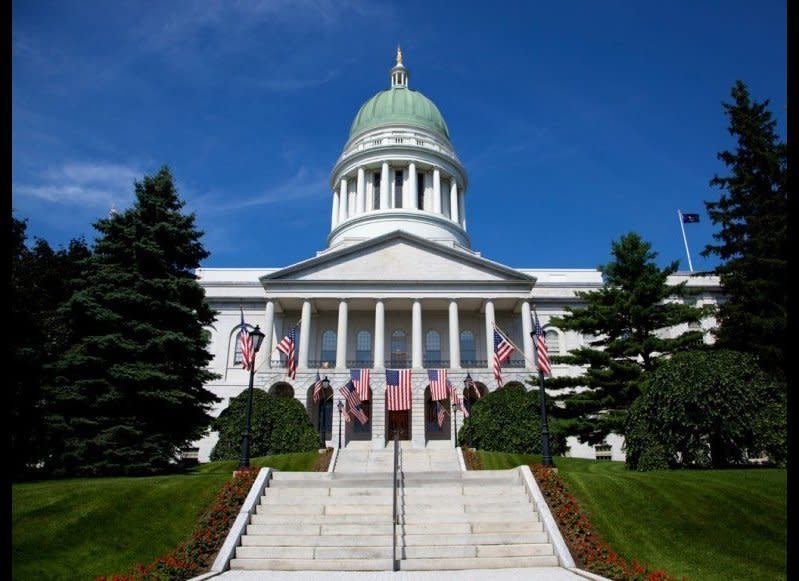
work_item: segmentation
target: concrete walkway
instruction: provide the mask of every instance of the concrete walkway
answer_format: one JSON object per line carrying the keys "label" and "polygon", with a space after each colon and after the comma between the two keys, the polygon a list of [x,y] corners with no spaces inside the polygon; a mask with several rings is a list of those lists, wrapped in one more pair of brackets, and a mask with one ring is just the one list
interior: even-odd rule
{"label": "concrete walkway", "polygon": [[587,579],[597,580],[603,578],[586,573],[574,571],[559,567],[538,567],[534,568],[524,568],[490,569],[447,571],[413,571],[345,572],[321,571],[228,571],[212,579],[223,581],[391,581],[583,581]]}

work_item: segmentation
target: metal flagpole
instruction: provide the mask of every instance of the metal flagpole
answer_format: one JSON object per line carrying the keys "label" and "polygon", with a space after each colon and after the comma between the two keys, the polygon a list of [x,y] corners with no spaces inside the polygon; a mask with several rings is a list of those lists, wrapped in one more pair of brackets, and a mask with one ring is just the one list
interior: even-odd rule
{"label": "metal flagpole", "polygon": [[678,209],[678,216],[683,237],[689,266],[690,272],[693,272],[693,268],[692,264],[689,250],[687,242],[687,238],[685,233],[683,215],[680,209]]}

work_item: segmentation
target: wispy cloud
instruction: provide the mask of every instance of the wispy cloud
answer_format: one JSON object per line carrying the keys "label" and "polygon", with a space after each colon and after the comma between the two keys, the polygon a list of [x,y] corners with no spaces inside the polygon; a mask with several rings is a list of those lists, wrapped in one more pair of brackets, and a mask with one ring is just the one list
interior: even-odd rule
{"label": "wispy cloud", "polygon": [[49,202],[66,205],[75,205],[110,208],[113,204],[119,206],[133,197],[133,182],[142,176],[142,172],[132,166],[113,163],[91,162],[71,162],[56,168],[50,168],[41,173],[43,179],[36,183],[14,183],[12,187],[13,195],[31,197]]}

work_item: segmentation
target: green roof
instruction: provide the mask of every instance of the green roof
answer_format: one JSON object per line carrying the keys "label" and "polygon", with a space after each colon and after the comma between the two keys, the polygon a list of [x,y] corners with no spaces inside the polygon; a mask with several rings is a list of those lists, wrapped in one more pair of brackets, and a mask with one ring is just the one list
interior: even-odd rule
{"label": "green roof", "polygon": [[377,93],[362,106],[355,117],[349,133],[350,138],[363,131],[387,124],[399,123],[419,126],[430,130],[449,141],[449,135],[447,126],[440,112],[432,101],[419,92],[403,87],[394,87]]}

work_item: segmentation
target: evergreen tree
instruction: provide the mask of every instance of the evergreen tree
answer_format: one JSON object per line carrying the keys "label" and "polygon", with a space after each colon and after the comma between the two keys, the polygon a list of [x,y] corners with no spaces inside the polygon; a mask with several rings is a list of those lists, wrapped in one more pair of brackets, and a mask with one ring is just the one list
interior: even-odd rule
{"label": "evergreen tree", "polygon": [[600,267],[605,282],[598,291],[577,293],[578,298],[587,304],[583,307],[566,307],[567,316],[553,318],[552,325],[596,337],[589,346],[579,348],[567,356],[556,357],[557,361],[585,367],[585,374],[574,377],[550,378],[545,385],[549,388],[579,387],[583,390],[556,396],[565,403],[565,408],[555,409],[555,415],[565,420],[567,432],[590,444],[601,443],[610,432],[624,434],[628,409],[639,395],[642,375],[655,369],[662,358],[680,350],[695,347],[702,339],[701,331],[688,331],[676,337],[669,337],[661,331],[677,325],[699,321],[705,310],[688,305],[682,300],[691,295],[684,282],[677,285],[667,284],[667,277],[677,270],[677,260],[661,270],[654,261],[657,254],[637,233],[628,233],[612,244],[612,261]]}
{"label": "evergreen tree", "polygon": [[53,450],[53,466],[58,473],[88,475],[153,473],[170,468],[182,448],[203,435],[210,421],[209,408],[218,399],[202,386],[216,376],[206,369],[211,357],[207,350],[208,337],[203,328],[214,321],[214,312],[209,308],[193,271],[208,254],[200,243],[201,233],[195,226],[195,216],[181,213],[184,203],[178,198],[169,169],[163,167],[156,175],[135,183],[136,200],[132,208],[94,223],[100,233],[80,291],[73,294],[64,311],[73,330],[73,342],[56,366],[58,375],[52,390],[58,407],[49,419],[60,434],[59,446]]}
{"label": "evergreen tree", "polygon": [[59,358],[68,342],[69,328],[57,310],[75,291],[75,282],[86,259],[91,252],[82,239],[73,239],[66,249],[53,250],[45,240],[36,238],[31,249],[26,244],[26,222],[12,217],[11,232],[11,258],[12,268],[11,289],[11,328],[13,368],[10,429],[12,454],[11,473],[15,479],[39,474],[50,447],[50,435],[44,419],[51,402],[42,386],[49,382],[49,363]]}
{"label": "evergreen tree", "polygon": [[788,267],[787,220],[787,153],[785,144],[779,142],[775,129],[776,123],[767,109],[768,101],[761,103],[751,100],[747,88],[740,80],[730,91],[734,102],[722,104],[730,121],[729,132],[738,141],[735,151],[722,151],[716,156],[730,169],[730,175],[722,177],[716,175],[710,183],[724,191],[717,202],[705,202],[711,221],[722,229],[713,236],[718,243],[706,246],[702,256],[717,255],[723,262],[717,269],[728,300],[719,309],[720,327],[717,334],[719,346],[755,353],[764,369],[783,377],[787,335]]}

